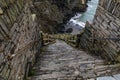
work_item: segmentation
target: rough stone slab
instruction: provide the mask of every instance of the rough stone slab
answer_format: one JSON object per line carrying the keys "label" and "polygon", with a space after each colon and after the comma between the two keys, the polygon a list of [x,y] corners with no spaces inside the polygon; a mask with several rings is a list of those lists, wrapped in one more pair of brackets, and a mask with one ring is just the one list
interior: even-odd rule
{"label": "rough stone slab", "polygon": [[118,75],[113,75],[113,76],[116,80],[120,80],[120,74],[116,74]]}
{"label": "rough stone slab", "polygon": [[98,77],[97,80],[116,80],[116,79],[110,76],[106,77]]}

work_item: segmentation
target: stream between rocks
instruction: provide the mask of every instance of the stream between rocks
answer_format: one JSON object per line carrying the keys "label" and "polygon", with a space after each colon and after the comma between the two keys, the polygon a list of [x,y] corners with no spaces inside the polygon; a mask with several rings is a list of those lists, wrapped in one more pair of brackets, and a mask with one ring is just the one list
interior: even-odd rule
{"label": "stream between rocks", "polygon": [[88,7],[86,11],[87,12],[80,13],[76,13],[75,16],[71,18],[65,26],[65,32],[70,33],[74,35],[81,33],[80,32],[85,26],[86,21],[92,22],[93,19],[96,11],[96,9],[98,5],[99,0],[91,0],[89,1],[88,2]]}

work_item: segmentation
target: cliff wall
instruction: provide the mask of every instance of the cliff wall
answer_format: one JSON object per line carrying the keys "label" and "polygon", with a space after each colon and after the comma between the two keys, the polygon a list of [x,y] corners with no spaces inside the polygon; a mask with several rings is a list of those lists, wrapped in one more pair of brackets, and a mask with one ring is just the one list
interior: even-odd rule
{"label": "cliff wall", "polygon": [[85,11],[87,7],[87,0],[35,0],[34,4],[36,11],[37,17],[39,17],[38,24],[39,22],[41,27],[42,25],[41,29],[45,32],[54,33],[60,32],[63,32],[64,28],[64,26],[63,25],[67,23],[67,22],[71,17],[75,15],[75,13]]}

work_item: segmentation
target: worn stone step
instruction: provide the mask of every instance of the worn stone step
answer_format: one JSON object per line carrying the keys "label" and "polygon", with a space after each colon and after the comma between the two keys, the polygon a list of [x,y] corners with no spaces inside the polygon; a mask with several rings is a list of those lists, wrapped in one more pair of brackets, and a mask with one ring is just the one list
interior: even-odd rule
{"label": "worn stone step", "polygon": [[100,58],[97,58],[97,56],[93,57],[95,56],[90,55],[84,51],[78,50],[71,47],[64,42],[57,40],[59,41],[55,41],[57,42],[46,47],[46,51],[41,55],[39,57],[36,64],[33,68],[33,70],[36,72],[30,80],[91,80],[102,79],[101,77],[107,76],[114,75],[118,73],[119,73],[119,66],[118,64],[112,65],[105,64],[105,61]]}
{"label": "worn stone step", "polygon": [[104,77],[98,77],[97,80],[117,80],[113,77],[111,76],[108,76]]}

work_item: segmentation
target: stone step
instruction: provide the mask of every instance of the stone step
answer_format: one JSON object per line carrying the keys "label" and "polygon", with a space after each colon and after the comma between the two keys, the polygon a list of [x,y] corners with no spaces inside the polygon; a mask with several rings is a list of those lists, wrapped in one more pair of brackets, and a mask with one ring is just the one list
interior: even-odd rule
{"label": "stone step", "polygon": [[111,77],[100,77],[96,79],[98,80],[116,80],[116,79],[110,76]]}
{"label": "stone step", "polygon": [[[33,69],[36,72],[30,80],[96,80],[96,79],[100,80],[103,78],[101,77],[107,76],[114,75],[119,73],[119,64],[111,65],[106,64],[105,61],[100,58],[98,58],[95,56],[90,55],[84,51],[78,50],[73,48],[69,46],[64,42],[60,41],[55,41],[57,42],[46,47],[46,51],[44,51],[42,55],[39,56],[39,59],[38,59],[36,64]],[[115,76],[116,78],[119,76]]]}

